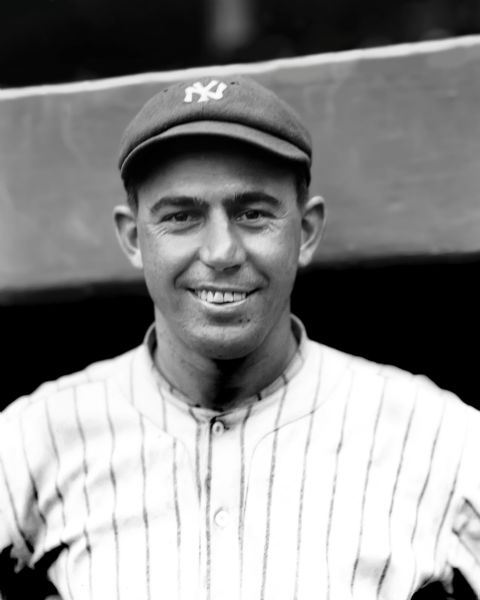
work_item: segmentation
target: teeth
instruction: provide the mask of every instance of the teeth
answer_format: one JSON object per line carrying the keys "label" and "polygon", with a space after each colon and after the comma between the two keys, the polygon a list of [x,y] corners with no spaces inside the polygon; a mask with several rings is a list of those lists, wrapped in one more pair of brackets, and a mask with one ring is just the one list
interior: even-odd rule
{"label": "teeth", "polygon": [[203,301],[211,303],[220,304],[226,303],[237,302],[244,300],[246,298],[247,294],[243,292],[221,292],[217,291],[215,292],[208,290],[196,290],[195,292],[198,297]]}

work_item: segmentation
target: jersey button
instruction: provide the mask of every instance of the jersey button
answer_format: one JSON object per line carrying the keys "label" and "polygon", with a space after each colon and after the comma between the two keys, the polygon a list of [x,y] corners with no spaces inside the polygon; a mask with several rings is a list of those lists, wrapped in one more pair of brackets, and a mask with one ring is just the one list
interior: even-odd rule
{"label": "jersey button", "polygon": [[218,436],[222,435],[225,430],[225,426],[222,421],[216,420],[212,425],[212,433],[216,436]]}
{"label": "jersey button", "polygon": [[224,509],[220,509],[215,513],[214,517],[214,521],[216,525],[220,528],[225,528],[228,524],[230,519],[229,517],[229,513]]}

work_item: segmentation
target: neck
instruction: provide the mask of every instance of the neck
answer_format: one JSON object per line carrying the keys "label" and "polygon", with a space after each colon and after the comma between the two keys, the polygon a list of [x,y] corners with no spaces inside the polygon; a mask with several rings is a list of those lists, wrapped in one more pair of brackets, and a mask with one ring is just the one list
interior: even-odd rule
{"label": "neck", "polygon": [[156,319],[157,346],[155,352],[155,364],[166,380],[181,392],[194,405],[219,411],[223,411],[244,405],[247,400],[259,392],[279,377],[295,354],[297,343],[291,328],[290,317],[289,313],[267,336],[260,346],[246,356],[230,360],[211,359],[196,353],[191,349],[187,348],[166,329],[160,319]]}

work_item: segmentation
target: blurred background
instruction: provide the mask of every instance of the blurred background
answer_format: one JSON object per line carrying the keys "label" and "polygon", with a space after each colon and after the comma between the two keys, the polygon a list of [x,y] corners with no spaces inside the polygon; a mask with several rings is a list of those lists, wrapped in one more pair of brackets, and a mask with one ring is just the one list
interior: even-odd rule
{"label": "blurred background", "polygon": [[[252,0],[26,0],[3,0],[0,24],[0,88],[77,81],[206,65],[248,62],[467,35],[480,32],[480,2],[476,0]],[[305,322],[311,337],[335,347],[429,376],[440,385],[457,393],[466,401],[478,407],[476,342],[479,338],[477,281],[480,273],[480,258],[445,257],[405,262],[368,263],[318,267],[300,276],[294,298],[294,310]],[[152,307],[142,284],[92,287],[27,294],[0,305],[0,327],[5,355],[0,407],[17,397],[31,392],[42,382],[82,368],[91,362],[118,354],[141,342],[145,330],[152,319]]]}
{"label": "blurred background", "polygon": [[3,0],[0,23],[0,87],[12,87],[100,78],[205,65],[267,60],[277,58],[444,38],[480,32],[480,2],[476,0],[306,0],[88,0]]}

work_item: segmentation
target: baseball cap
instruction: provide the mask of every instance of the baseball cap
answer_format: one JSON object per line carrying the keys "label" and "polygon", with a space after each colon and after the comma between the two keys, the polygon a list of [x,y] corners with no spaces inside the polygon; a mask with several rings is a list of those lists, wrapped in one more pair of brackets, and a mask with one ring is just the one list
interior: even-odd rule
{"label": "baseball cap", "polygon": [[121,141],[118,165],[123,179],[133,163],[137,161],[145,150],[171,139],[198,135],[219,136],[253,145],[279,157],[305,166],[308,181],[310,177],[312,149],[310,134],[294,110],[274,93],[249,77],[240,76],[221,78],[204,77],[193,81],[177,83],[160,91],[145,104],[126,128]]}

